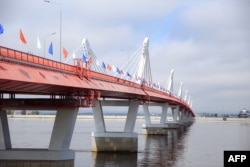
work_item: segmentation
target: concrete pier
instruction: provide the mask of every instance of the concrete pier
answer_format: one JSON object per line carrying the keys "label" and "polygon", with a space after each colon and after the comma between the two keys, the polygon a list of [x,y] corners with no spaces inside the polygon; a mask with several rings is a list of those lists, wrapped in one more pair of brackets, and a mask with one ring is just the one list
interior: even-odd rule
{"label": "concrete pier", "polygon": [[137,152],[138,140],[138,134],[129,132],[130,133],[122,132],[105,132],[103,133],[99,132],[93,132],[92,135],[92,151],[99,152],[105,151],[116,152]]}
{"label": "concrete pier", "polygon": [[154,124],[156,125],[147,125],[147,127],[144,123],[142,127],[143,129],[142,134],[149,135],[167,135],[169,130],[174,129],[175,129],[179,128],[180,127],[174,124],[172,125],[167,124],[163,125]]}
{"label": "concrete pier", "polygon": [[70,144],[78,112],[78,108],[58,108],[51,137],[50,142],[48,149],[44,149],[34,148],[30,149],[22,148],[12,148],[10,135],[8,123],[7,114],[5,110],[0,110],[0,166],[7,166],[16,167],[23,166],[21,167],[40,166],[66,166],[73,167],[74,165],[75,151],[69,149]]}
{"label": "concrete pier", "polygon": [[[145,118],[145,124],[143,124],[142,129],[143,127],[143,131],[142,133],[146,135],[166,135],[168,134],[168,130],[175,129],[179,128],[179,117],[178,119],[179,113],[178,114],[179,108],[179,106],[171,106],[167,103],[151,103],[147,104],[144,104],[143,107]],[[154,125],[151,121],[149,109],[149,106],[156,106],[161,107],[162,111],[162,113],[160,117],[160,122],[158,123],[154,123]],[[168,121],[167,116],[168,107],[169,109],[170,107],[172,111],[173,121]]]}
{"label": "concrete pier", "polygon": [[[103,151],[107,151],[114,152],[114,151],[121,152],[137,152],[138,143],[138,134],[133,132],[134,130],[135,123],[138,110],[139,106],[139,101],[134,100],[128,101],[113,100],[110,100],[106,101],[96,101],[95,107],[92,108],[93,110],[94,119],[95,123],[95,130],[92,134],[92,151],[99,152]],[[117,132],[110,132],[106,131],[105,123],[103,115],[103,111],[102,106],[128,106],[128,111],[125,126],[123,131]]]}

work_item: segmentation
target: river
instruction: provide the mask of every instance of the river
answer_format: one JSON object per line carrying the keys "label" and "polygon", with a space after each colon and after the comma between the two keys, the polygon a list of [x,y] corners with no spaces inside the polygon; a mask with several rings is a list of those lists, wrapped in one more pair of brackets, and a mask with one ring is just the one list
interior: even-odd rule
{"label": "river", "polygon": [[[153,167],[157,166],[172,167],[223,167],[223,154],[224,150],[250,150],[250,121],[225,121],[209,119],[197,119],[193,124],[188,127],[183,127],[176,130],[170,130],[167,135],[153,135],[147,136],[142,134],[142,124],[144,123],[144,119],[137,119],[135,127],[135,132],[139,133],[138,140],[138,153],[99,153],[91,152],[91,132],[94,131],[94,121],[91,119],[77,119],[70,148],[76,150],[75,167],[90,167],[88,166],[101,167],[105,166],[108,167],[125,167],[130,166]],[[48,148],[51,133],[54,121],[53,119],[25,119],[9,118],[9,124],[13,149],[14,148]],[[124,119],[106,119],[106,126],[108,131],[120,131],[124,128],[125,121]]]}

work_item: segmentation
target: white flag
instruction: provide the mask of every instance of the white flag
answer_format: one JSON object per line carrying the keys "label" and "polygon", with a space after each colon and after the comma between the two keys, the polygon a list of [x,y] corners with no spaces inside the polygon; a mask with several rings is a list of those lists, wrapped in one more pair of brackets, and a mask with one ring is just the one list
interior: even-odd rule
{"label": "white flag", "polygon": [[76,55],[74,51],[73,52],[72,56],[73,58],[74,60],[76,57]]}
{"label": "white flag", "polygon": [[100,66],[100,64],[98,60],[96,58],[96,62],[95,62],[97,66]]}
{"label": "white flag", "polygon": [[41,45],[38,35],[37,37],[37,48],[40,49],[41,49]]}

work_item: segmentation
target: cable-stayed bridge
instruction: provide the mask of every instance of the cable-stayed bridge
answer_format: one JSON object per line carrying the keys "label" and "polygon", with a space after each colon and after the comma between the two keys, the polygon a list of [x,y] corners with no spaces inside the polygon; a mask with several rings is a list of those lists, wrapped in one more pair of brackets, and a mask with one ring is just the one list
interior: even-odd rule
{"label": "cable-stayed bridge", "polygon": [[[145,134],[165,134],[168,129],[176,128],[187,125],[195,115],[191,107],[191,100],[187,98],[187,93],[183,98],[182,82],[177,96],[173,91],[174,71],[171,71],[167,88],[163,88],[158,84],[153,82],[151,71],[148,47],[149,43],[148,38],[145,38],[142,45],[134,55],[120,68],[115,66],[98,60],[90,46],[88,40],[84,39],[81,45],[72,58],[73,64],[67,64],[31,54],[0,46],[0,154],[0,159],[7,160],[69,160],[74,159],[74,151],[69,149],[75,123],[79,108],[84,107],[92,107],[95,124],[95,130],[92,134],[92,151],[127,151],[132,152],[137,151],[138,134],[133,132],[139,106],[142,106],[145,116],[145,123],[143,127]],[[56,110],[57,112],[55,121],[48,149],[43,150],[37,149],[29,150],[12,148],[6,109],[19,109]],[[124,129],[119,132],[107,132],[103,115],[103,106],[128,106],[128,111]],[[152,123],[150,116],[150,106],[156,106],[161,107],[162,112],[159,123]],[[172,113],[172,121],[167,120],[167,113],[170,109]]]}

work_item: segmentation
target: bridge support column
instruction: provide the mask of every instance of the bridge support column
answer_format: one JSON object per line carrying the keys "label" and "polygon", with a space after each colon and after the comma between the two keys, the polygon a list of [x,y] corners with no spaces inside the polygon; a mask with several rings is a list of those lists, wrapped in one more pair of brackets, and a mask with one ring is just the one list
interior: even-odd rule
{"label": "bridge support column", "polygon": [[182,109],[180,109],[179,112],[179,117],[178,115],[179,119],[179,125],[181,126],[185,126],[186,124],[184,120],[184,116],[185,110],[184,108]]}
{"label": "bridge support column", "polygon": [[186,120],[188,125],[192,123],[193,122],[193,118],[191,114],[192,113],[187,112],[186,116]]}
{"label": "bridge support column", "polygon": [[179,123],[180,119],[179,115],[180,117],[179,105],[173,105],[171,106],[172,116],[172,121],[168,121],[168,126],[171,128],[179,128]]}
{"label": "bridge support column", "polygon": [[[167,113],[169,106],[169,104],[167,103],[150,103],[148,104],[144,104],[143,107],[145,118],[146,123],[144,124],[143,125],[143,134],[152,135],[165,135],[167,134],[169,129],[177,128],[172,124],[168,122],[171,122],[167,120]],[[154,124],[151,122],[149,110],[149,106],[158,106],[162,108],[162,113],[160,117],[160,123],[154,123]]]}
{"label": "bridge support column", "polygon": [[[139,101],[113,101],[109,100],[111,101],[97,101],[95,105],[96,106],[92,108],[95,122],[95,130],[92,134],[92,151],[96,151],[97,152],[101,151],[126,152],[137,152],[137,147],[138,134],[133,132],[134,130],[135,123],[138,110],[139,106]],[[124,130],[123,132],[110,132],[106,131],[105,123],[103,115],[102,106],[127,106],[129,107],[125,125]]]}
{"label": "bridge support column", "polygon": [[12,149],[11,148],[11,142],[9,129],[7,117],[7,112],[5,110],[1,110],[0,108],[0,150]]}
{"label": "bridge support column", "polygon": [[78,108],[58,108],[53,129],[50,141],[49,148],[47,149],[38,149],[34,148],[30,149],[20,148],[16,149],[11,147],[11,142],[10,138],[8,125],[6,112],[0,110],[0,118],[1,116],[0,123],[0,165],[11,166],[15,167],[22,166],[26,167],[27,166],[66,166],[73,167],[74,165],[75,152],[69,149],[70,144],[78,112]]}

